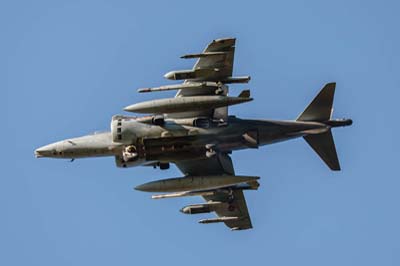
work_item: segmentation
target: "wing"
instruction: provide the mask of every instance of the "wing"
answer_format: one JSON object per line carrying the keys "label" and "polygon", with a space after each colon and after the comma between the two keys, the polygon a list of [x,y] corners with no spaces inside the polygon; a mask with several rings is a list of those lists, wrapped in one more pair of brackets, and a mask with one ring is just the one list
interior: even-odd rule
{"label": "wing", "polygon": [[[241,217],[237,220],[228,220],[224,222],[229,228],[236,230],[240,230],[251,229],[252,225],[247,206],[243,191],[241,190],[235,190],[232,195],[229,196],[225,193],[217,193],[212,196],[204,196],[204,199],[209,202],[221,201],[224,202],[229,202],[229,204],[223,205],[214,212],[220,217]],[[235,199],[231,202],[229,197],[233,197]]]}
{"label": "wing", "polygon": [[[225,84],[236,83],[246,83],[250,81],[250,76],[240,76],[236,77],[232,76],[233,70],[235,47],[236,38],[225,38],[214,40],[208,44],[202,53],[185,55],[181,57],[186,59],[193,58],[197,58],[197,61],[191,70],[181,70],[171,71],[164,75],[165,78],[175,80],[185,80],[180,84],[167,85],[153,88],[140,88],[138,92],[150,92],[159,91],[178,90],[175,98],[185,97],[204,96],[227,96],[229,92],[229,87]],[[225,125],[228,117],[228,104],[216,104],[207,106],[199,107],[179,112],[171,112],[165,111],[165,116],[172,118],[194,118],[201,117],[219,121]],[[243,98],[249,98],[248,92]],[[127,111],[131,111],[132,108],[128,108]],[[225,97],[217,97],[222,99]],[[172,100],[171,102],[177,102]]]}
{"label": "wing", "polygon": [[[227,38],[223,39],[214,40],[206,47],[202,54],[215,53],[212,56],[200,57],[194,65],[193,70],[202,69],[213,69],[218,70],[214,76],[208,76],[201,81],[222,81],[232,76],[233,69],[234,55],[235,47],[234,47],[236,39],[234,38]],[[179,90],[176,96],[210,95],[215,95],[215,86],[205,86],[201,88],[183,90]],[[197,82],[199,81],[195,81],[185,80],[185,83],[190,83]]]}
{"label": "wing", "polygon": [[[206,81],[220,81],[232,76],[233,68],[235,45],[236,38],[228,38],[224,39],[213,40],[205,49],[202,54],[213,54],[210,56],[200,57],[194,65],[193,70],[200,69],[214,69],[218,70],[215,76],[208,76]],[[217,85],[211,86],[203,86],[200,88],[181,90],[178,91],[175,97],[195,96],[204,95],[215,95],[218,88],[219,90],[221,95],[228,95],[228,86],[220,84],[217,88]],[[193,117],[209,117],[215,119],[219,119],[226,120],[228,113],[228,108],[226,107],[216,108],[216,109],[193,112],[187,112],[171,115],[170,116],[182,118]],[[185,83],[193,83],[192,81],[186,80]],[[207,82],[211,85],[213,83]]]}
{"label": "wing", "polygon": [[[225,188],[221,189],[215,190],[209,195],[204,195],[203,197],[208,203],[221,202],[215,210],[217,216],[223,219],[228,218],[236,217],[239,219],[225,219],[224,222],[227,226],[233,230],[240,230],[252,228],[252,225],[243,191],[241,188]],[[177,167],[186,175],[198,176],[201,175],[222,175],[226,174],[230,175],[234,175],[234,170],[232,161],[228,154],[219,154],[210,158],[198,160],[192,160],[176,162]]]}
{"label": "wing", "polygon": [[203,54],[210,54],[212,56],[200,57],[194,66],[193,70],[200,69],[217,69],[216,76],[216,80],[220,81],[232,76],[234,58],[235,44],[236,38],[226,38],[224,39],[220,39],[214,40],[207,46],[203,52]]}

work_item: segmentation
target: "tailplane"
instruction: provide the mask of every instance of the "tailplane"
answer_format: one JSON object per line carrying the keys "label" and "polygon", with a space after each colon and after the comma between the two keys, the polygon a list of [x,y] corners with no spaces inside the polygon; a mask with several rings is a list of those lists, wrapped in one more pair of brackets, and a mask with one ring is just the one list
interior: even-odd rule
{"label": "tailplane", "polygon": [[[333,102],[336,83],[327,83],[324,87],[308,106],[300,115],[297,119],[299,121],[330,122],[333,108]],[[324,133],[318,134],[307,135],[303,137],[306,141],[326,164],[331,170],[340,171],[340,166],[332,134],[330,129]]]}
{"label": "tailplane", "polygon": [[329,130],[321,134],[311,135],[307,135],[303,137],[306,141],[327,165],[330,169],[336,171],[340,171],[340,166],[331,130]]}

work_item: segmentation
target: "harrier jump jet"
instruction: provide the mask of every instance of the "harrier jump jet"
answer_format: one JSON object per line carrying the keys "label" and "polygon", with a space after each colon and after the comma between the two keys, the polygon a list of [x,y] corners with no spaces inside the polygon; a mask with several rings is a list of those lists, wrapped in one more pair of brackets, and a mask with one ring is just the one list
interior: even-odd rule
{"label": "harrier jump jet", "polygon": [[113,156],[118,167],[150,166],[166,170],[172,162],[183,172],[183,177],[163,179],[139,185],[135,189],[142,191],[163,193],[151,196],[155,199],[190,196],[202,196],[205,202],[182,207],[181,212],[187,214],[216,212],[216,217],[199,220],[202,224],[222,222],[233,230],[251,229],[252,225],[244,195],[243,190],[257,190],[259,177],[250,175],[242,176],[236,175],[230,155],[233,151],[245,149],[256,149],[262,146],[295,138],[303,137],[306,141],[331,170],[339,171],[340,167],[331,131],[335,127],[352,125],[351,119],[332,119],[332,107],[336,83],[327,83],[300,115],[294,120],[263,120],[243,119],[228,114],[228,106],[252,101],[249,90],[244,90],[237,96],[228,95],[228,85],[232,83],[248,83],[250,76],[232,76],[235,46],[235,38],[213,40],[202,53],[183,55],[185,59],[194,58],[198,60],[192,69],[167,72],[164,78],[183,81],[179,84],[139,89],[140,93],[162,91],[177,90],[176,97],[153,100],[134,104],[123,108],[129,112],[149,114],[141,117],[118,115],[112,116],[110,132],[90,135],[60,141],[40,148],[35,151],[36,157],[68,158],[73,159],[88,157]]}

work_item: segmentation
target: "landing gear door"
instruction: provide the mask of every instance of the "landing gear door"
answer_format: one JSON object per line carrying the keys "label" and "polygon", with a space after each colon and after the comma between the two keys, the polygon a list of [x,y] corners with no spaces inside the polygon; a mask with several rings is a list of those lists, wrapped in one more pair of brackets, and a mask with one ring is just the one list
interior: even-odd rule
{"label": "landing gear door", "polygon": [[245,145],[249,147],[250,148],[258,148],[259,146],[259,133],[257,129],[253,129],[255,130],[251,130],[242,135],[242,139]]}

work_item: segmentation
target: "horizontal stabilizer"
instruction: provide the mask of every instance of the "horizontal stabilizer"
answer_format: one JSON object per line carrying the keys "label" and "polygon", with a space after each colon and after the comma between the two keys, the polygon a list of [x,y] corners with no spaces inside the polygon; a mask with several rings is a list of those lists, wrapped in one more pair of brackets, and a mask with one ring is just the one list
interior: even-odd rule
{"label": "horizontal stabilizer", "polygon": [[320,157],[328,166],[331,170],[338,171],[340,170],[340,166],[332,134],[330,129],[326,132],[321,134],[311,135],[307,135],[303,137],[307,142]]}

